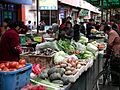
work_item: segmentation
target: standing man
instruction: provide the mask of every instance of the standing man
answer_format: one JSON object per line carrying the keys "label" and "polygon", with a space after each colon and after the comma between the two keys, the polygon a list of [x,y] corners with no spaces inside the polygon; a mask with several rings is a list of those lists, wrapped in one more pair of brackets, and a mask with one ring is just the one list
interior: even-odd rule
{"label": "standing man", "polygon": [[77,43],[79,41],[80,37],[80,25],[77,24],[77,20],[74,20],[74,27],[73,25],[74,33],[74,39]]}
{"label": "standing man", "polygon": [[28,22],[27,26],[28,30],[32,30],[32,25],[31,21],[28,21]]}
{"label": "standing man", "polygon": [[89,37],[91,34],[91,30],[95,28],[95,24],[94,19],[90,19],[87,25],[86,26],[87,36],[86,34],[87,38],[91,38]]}

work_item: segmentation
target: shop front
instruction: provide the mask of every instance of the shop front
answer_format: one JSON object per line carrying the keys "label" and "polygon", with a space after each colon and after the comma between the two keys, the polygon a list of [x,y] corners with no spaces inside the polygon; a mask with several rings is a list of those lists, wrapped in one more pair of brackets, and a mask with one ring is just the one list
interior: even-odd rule
{"label": "shop front", "polygon": [[25,21],[24,18],[25,20],[24,16],[25,18],[25,13],[24,15],[25,11],[24,5],[21,4],[32,4],[32,0],[24,1],[26,0],[1,0],[0,5],[0,26],[1,26],[3,21],[5,18],[9,18],[13,20],[14,21],[20,20],[21,21]]}

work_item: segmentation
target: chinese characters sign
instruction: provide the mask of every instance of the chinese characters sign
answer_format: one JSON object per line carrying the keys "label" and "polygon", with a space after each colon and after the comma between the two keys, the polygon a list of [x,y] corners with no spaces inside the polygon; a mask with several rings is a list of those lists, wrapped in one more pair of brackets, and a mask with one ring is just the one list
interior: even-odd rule
{"label": "chinese characters sign", "polygon": [[40,0],[39,2],[40,10],[58,10],[58,0]]}

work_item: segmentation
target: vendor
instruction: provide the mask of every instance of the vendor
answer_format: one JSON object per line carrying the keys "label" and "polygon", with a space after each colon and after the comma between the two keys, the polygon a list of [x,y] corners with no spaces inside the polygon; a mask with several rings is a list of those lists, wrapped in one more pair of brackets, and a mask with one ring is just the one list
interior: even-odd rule
{"label": "vendor", "polygon": [[3,23],[3,26],[7,31],[2,35],[0,43],[0,60],[5,61],[18,61],[19,59],[19,55],[22,51],[21,46],[20,48],[19,36],[18,31],[20,28],[17,24],[13,24],[11,20],[12,19],[6,18]]}
{"label": "vendor", "polygon": [[68,23],[67,21],[63,30],[62,30],[59,36],[61,36],[58,38],[62,39],[66,39],[70,40],[73,39],[74,35],[74,31],[72,27],[72,23],[68,21]]}

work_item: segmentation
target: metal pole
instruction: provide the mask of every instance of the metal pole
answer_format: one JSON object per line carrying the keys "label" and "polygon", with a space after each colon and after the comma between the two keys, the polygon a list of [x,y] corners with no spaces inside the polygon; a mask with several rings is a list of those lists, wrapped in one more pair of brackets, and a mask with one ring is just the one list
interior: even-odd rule
{"label": "metal pole", "polygon": [[39,32],[39,27],[38,29],[39,23],[39,0],[37,0],[36,4],[37,14],[37,35]]}
{"label": "metal pole", "polygon": [[51,25],[51,20],[52,16],[51,18],[52,14],[51,16],[51,9],[50,12],[50,27]]}
{"label": "metal pole", "polygon": [[102,10],[101,15],[101,20],[103,20],[103,16],[104,10],[104,0],[101,0],[101,12]]}

